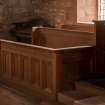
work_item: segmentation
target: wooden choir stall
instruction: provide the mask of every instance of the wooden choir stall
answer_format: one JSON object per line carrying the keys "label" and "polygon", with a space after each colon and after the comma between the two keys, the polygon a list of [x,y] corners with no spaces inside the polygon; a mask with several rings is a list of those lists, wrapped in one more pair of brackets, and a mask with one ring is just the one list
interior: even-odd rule
{"label": "wooden choir stall", "polygon": [[57,99],[57,93],[63,90],[71,89],[75,89],[75,83],[77,80],[84,79],[93,78],[97,76],[95,65],[95,46],[96,42],[94,33],[76,31],[72,31],[64,29],[43,28],[37,28],[33,27],[32,38],[32,44],[28,44],[10,41],[4,40],[0,40],[0,50],[1,58],[0,56],[1,65],[0,76],[1,82],[13,87],[19,90],[26,92],[30,94],[36,94],[36,92],[44,95],[49,96],[53,99]]}

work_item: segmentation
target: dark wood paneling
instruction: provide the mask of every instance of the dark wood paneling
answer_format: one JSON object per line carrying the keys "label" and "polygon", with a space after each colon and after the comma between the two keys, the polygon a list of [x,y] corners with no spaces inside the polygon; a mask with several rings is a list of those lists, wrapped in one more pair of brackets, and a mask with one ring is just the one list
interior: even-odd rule
{"label": "dark wood paneling", "polygon": [[63,50],[57,52],[57,64],[59,81],[58,85],[59,89],[68,89],[72,88],[71,89],[75,88],[75,81],[87,79],[91,79],[95,78],[99,75],[96,70],[95,65],[96,67],[95,58],[96,58],[95,53],[95,47],[84,47],[82,48],[77,48],[73,49]]}
{"label": "dark wood paneling", "polygon": [[97,70],[100,74],[100,71],[104,76],[105,74],[105,21],[95,21],[96,33],[96,39],[97,37],[96,42],[96,56]]}

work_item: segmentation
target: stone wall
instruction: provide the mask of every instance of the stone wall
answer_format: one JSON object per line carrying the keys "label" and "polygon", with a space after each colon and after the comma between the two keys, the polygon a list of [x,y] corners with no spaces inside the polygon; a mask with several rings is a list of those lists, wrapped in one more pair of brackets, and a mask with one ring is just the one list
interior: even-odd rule
{"label": "stone wall", "polygon": [[0,0],[0,29],[8,30],[10,28],[10,24],[14,22],[23,21],[24,21],[34,18],[38,18],[40,17],[46,20],[52,25],[56,26],[57,27],[61,26],[63,24],[73,24],[77,22],[77,0]]}
{"label": "stone wall", "polygon": [[34,10],[35,16],[39,16],[40,18],[40,16],[47,19],[52,23],[50,24],[53,24],[57,26],[58,26],[65,23],[71,23],[71,24],[76,22],[77,18],[77,13],[76,0],[33,0]]}
{"label": "stone wall", "polygon": [[0,0],[0,26],[1,30],[5,30],[3,31],[9,30],[10,26],[11,23],[20,21],[24,21],[30,19],[34,17],[32,4],[31,0]]}
{"label": "stone wall", "polygon": [[32,1],[30,0],[8,0],[9,2],[9,9],[10,17],[12,22],[24,21],[28,19],[30,19],[34,17],[34,14],[32,5]]}
{"label": "stone wall", "polygon": [[49,23],[53,25],[58,26],[65,23],[72,23],[76,22],[76,0],[0,0],[0,23],[2,27],[5,30],[11,27],[8,27],[11,23],[20,21],[24,21],[30,19],[40,17],[45,19],[48,20]]}

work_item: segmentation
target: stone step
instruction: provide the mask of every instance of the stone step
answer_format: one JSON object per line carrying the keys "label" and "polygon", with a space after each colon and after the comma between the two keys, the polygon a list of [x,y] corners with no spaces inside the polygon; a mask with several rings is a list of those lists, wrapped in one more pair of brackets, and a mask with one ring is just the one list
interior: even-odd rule
{"label": "stone step", "polygon": [[75,100],[74,105],[105,105],[105,96],[95,96],[97,97],[93,97],[82,100],[76,101]]}
{"label": "stone step", "polygon": [[66,105],[74,105],[74,102],[78,100],[85,99],[86,98],[93,97],[93,95],[86,93],[78,91],[76,91],[72,90],[74,91],[66,91],[59,93],[58,94],[58,100],[61,104],[62,103]]}
{"label": "stone step", "polygon": [[105,89],[101,87],[99,87],[88,82],[84,81],[77,81],[75,84],[77,92],[78,91],[85,92],[85,93],[94,94],[92,95],[97,96],[105,94]]}

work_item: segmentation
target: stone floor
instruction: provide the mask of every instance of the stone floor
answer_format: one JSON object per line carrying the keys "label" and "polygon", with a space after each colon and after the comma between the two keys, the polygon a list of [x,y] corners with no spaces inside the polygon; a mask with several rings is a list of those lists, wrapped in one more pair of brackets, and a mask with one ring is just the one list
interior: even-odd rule
{"label": "stone floor", "polygon": [[5,85],[1,85],[0,83],[0,105],[62,105],[54,102],[51,102],[50,100],[50,102],[43,100],[38,97],[33,96],[35,97],[26,96],[26,95],[15,90],[7,87]]}
{"label": "stone floor", "polygon": [[38,105],[36,101],[36,103],[31,101],[30,101],[24,97],[17,94],[11,91],[6,88],[2,87],[0,87],[0,105]]}

